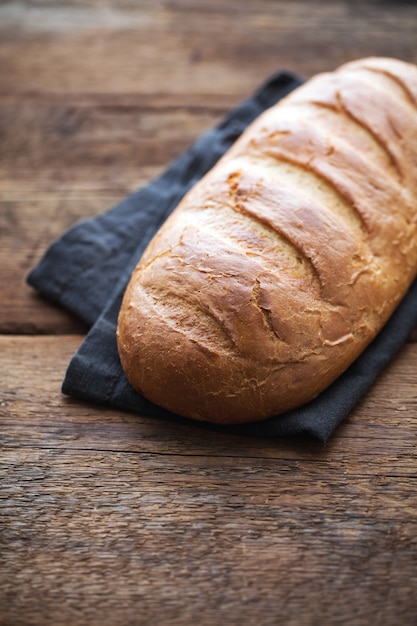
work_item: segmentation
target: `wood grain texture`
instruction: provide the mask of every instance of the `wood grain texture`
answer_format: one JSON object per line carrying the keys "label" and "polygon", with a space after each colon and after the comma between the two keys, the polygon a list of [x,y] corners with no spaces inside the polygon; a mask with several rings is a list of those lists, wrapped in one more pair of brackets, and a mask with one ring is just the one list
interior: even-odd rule
{"label": "wood grain texture", "polygon": [[413,626],[417,623],[416,456],[417,414],[416,374],[417,346],[410,342],[379,378],[372,390],[326,445],[289,439],[275,441],[231,436],[80,403],[61,395],[60,387],[68,362],[87,330],[65,312],[41,299],[25,285],[25,275],[56,236],[76,221],[102,212],[156,176],[174,158],[274,71],[284,66],[307,77],[349,60],[371,54],[392,56],[416,62],[417,5],[407,2],[346,1],[190,0],[32,0],[28,2],[0,1],[0,448],[0,626],[213,625],[364,626]]}
{"label": "wood grain texture", "polygon": [[[5,32],[0,50],[0,59],[11,71],[4,69],[1,78],[5,88],[16,93],[31,91],[59,92],[155,92],[195,94],[244,94],[251,90],[263,76],[276,69],[278,65],[286,65],[308,76],[357,56],[390,54],[405,59],[415,58],[414,29],[417,11],[415,6],[403,6],[399,3],[311,1],[279,2],[245,0],[211,1],[204,4],[197,0],[162,1],[156,2],[108,2],[105,6],[97,2],[53,2],[7,3],[0,14]],[[18,34],[27,54],[14,55],[16,34]]]}
{"label": "wood grain texture", "polygon": [[[1,337],[3,394],[0,407],[2,440],[1,579],[4,624],[113,624],[188,623],[217,624],[227,615],[229,623],[290,624],[395,624],[414,624],[417,615],[416,584],[417,539],[415,533],[417,502],[414,486],[416,466],[416,397],[411,385],[417,348],[410,344],[390,366],[355,413],[326,446],[289,440],[265,441],[219,434],[108,410],[98,410],[61,397],[58,387],[68,359],[78,345],[81,337]],[[381,418],[381,406],[386,407],[388,397],[393,408]]]}
{"label": "wood grain texture", "polygon": [[39,302],[25,285],[25,275],[55,237],[76,220],[100,213],[148,181],[234,105],[254,90],[270,73],[286,67],[307,77],[351,59],[370,54],[385,54],[416,62],[415,37],[417,7],[387,2],[273,2],[248,0],[156,2],[74,2],[7,2],[0,5],[0,182],[1,221],[0,262],[6,280],[1,284],[4,305],[0,310],[1,332],[79,332],[80,326],[64,313]]}
{"label": "wood grain texture", "polygon": [[323,472],[312,462],[237,459],[183,456],[26,449],[4,453],[3,496],[7,498],[2,525],[2,624],[177,624],[198,623],[210,625],[221,622],[269,625],[330,624],[416,624],[415,563],[416,555],[415,512],[398,501],[398,489],[413,499],[405,479],[389,476],[347,478],[329,465]]}
{"label": "wood grain texture", "polygon": [[349,457],[359,462],[366,456],[366,465],[372,462],[377,466],[384,460],[387,466],[395,459],[398,472],[404,463],[408,469],[412,469],[416,459],[417,396],[414,387],[414,363],[417,353],[417,345],[409,343],[383,373],[362,403],[339,428],[327,444],[286,439],[266,439],[226,435],[206,430],[197,424],[189,426],[82,403],[62,395],[60,388],[69,360],[81,344],[82,336],[64,335],[58,339],[54,336],[0,336],[0,377],[2,381],[0,410],[1,442],[4,447],[72,448],[85,450],[120,451],[192,455],[200,455],[206,452],[218,456],[236,455],[285,459],[290,454],[311,460],[326,459],[329,454],[343,464],[348,439]]}

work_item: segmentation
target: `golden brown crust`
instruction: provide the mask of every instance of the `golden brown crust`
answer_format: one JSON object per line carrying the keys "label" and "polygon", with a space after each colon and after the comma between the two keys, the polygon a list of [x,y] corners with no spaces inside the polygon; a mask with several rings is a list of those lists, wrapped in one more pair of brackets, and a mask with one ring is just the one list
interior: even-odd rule
{"label": "golden brown crust", "polygon": [[233,423],[261,420],[307,403],[337,378],[375,337],[409,287],[417,272],[417,67],[391,59],[372,58],[350,63],[331,73],[319,75],[259,117],[211,171],[186,196],[149,245],[131,278],[119,316],[118,343],[121,360],[130,383],[150,400],[170,410],[198,420]]}

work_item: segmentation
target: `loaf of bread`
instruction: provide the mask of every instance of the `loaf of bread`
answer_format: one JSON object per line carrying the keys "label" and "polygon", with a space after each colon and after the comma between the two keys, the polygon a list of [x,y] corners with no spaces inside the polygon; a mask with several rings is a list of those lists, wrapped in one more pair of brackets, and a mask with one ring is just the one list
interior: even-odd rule
{"label": "loaf of bread", "polygon": [[313,399],[346,370],[381,329],[417,275],[417,67],[394,59],[370,58],[346,64],[335,71],[316,76],[259,117],[208,174],[185,197],[148,246],[127,287],[119,317],[118,344],[121,361],[130,384],[151,401],[171,411],[193,419],[227,424],[261,420],[288,411]]}

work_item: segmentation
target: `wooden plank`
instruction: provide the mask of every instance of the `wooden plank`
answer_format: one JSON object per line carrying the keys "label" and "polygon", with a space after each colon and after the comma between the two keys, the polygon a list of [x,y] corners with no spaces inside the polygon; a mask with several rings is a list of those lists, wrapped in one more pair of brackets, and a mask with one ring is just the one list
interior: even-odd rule
{"label": "wooden plank", "polygon": [[7,333],[58,333],[79,332],[81,327],[75,320],[58,309],[41,302],[25,284],[27,274],[55,238],[79,220],[99,214],[115,205],[127,195],[155,178],[169,162],[194,142],[198,135],[217,121],[220,112],[209,113],[204,109],[191,114],[184,108],[169,108],[165,111],[155,112],[137,107],[93,107],[69,108],[62,104],[48,106],[28,105],[24,102],[3,105],[0,97],[0,131],[3,137],[4,154],[0,168],[0,262],[3,280],[0,285],[0,294],[3,304],[0,308],[0,332]]}
{"label": "wooden plank", "polygon": [[[372,54],[396,56],[416,61],[415,40],[416,6],[369,2],[272,2],[249,0],[243,6],[239,0],[203,4],[195,0],[191,2],[123,4],[108,3],[104,9],[91,2],[88,6],[19,4],[3,7],[0,18],[5,34],[0,45],[0,63],[3,67],[0,80],[4,90],[19,93],[30,91],[47,91],[144,92],[245,94],[258,84],[260,77],[284,65],[308,75],[330,68],[354,57]],[[24,47],[16,54],[16,37]]]}
{"label": "wooden plank", "polygon": [[113,453],[24,449],[2,453],[2,512],[0,594],[2,624],[104,624],[218,624],[226,618],[229,624],[341,624],[392,626],[398,622],[406,626],[414,626],[417,607],[415,598],[417,543],[415,532],[415,491],[397,477],[378,475],[372,479],[351,478],[338,471],[318,472],[293,463],[248,459],[214,459],[206,456],[184,457]]}
{"label": "wooden plank", "polygon": [[384,372],[362,402],[326,445],[289,439],[275,439],[269,440],[227,435],[209,431],[196,426],[188,426],[94,406],[64,397],[60,390],[66,367],[82,340],[82,336],[41,337],[0,336],[0,379],[2,383],[0,411],[0,429],[3,447],[32,447],[60,449],[123,451],[142,453],[189,455],[237,456],[300,460],[323,466],[330,460],[344,472],[347,451],[351,461],[356,461],[349,471],[372,476],[377,472],[407,476],[415,472],[416,457],[417,413],[416,378],[417,344],[408,344]]}
{"label": "wooden plank", "polygon": [[59,386],[68,359],[82,338],[78,337],[0,337],[1,423],[2,436],[0,520],[0,622],[6,624],[113,624],[118,623],[217,624],[226,616],[229,624],[298,624],[345,623],[414,626],[416,614],[417,542],[415,531],[417,500],[415,491],[416,443],[415,369],[417,346],[409,344],[382,376],[365,401],[326,446],[289,440],[269,441],[227,436],[67,401],[60,395]]}
{"label": "wooden plank", "polygon": [[35,182],[37,171],[73,170],[80,177],[82,167],[88,166],[83,178],[87,181],[92,169],[102,170],[101,178],[113,167],[113,177],[127,167],[130,171],[144,167],[165,165],[193,143],[197,137],[216,124],[224,110],[193,107],[189,110],[183,106],[154,109],[140,106],[119,104],[116,97],[111,105],[101,105],[101,97],[90,104],[81,105],[50,102],[48,97],[44,101],[22,98],[15,102],[9,98],[0,98],[0,116],[3,147],[2,170],[10,176],[31,173]]}
{"label": "wooden plank", "polygon": [[308,75],[328,68],[357,55],[385,53],[413,60],[416,17],[416,7],[396,7],[395,13],[389,6],[370,3],[349,4],[321,2],[246,2],[244,12],[237,0],[204,4],[186,0],[165,5],[158,3],[107,3],[105,10],[95,3],[10,3],[0,6],[0,132],[2,136],[2,155],[0,165],[0,264],[2,268],[0,320],[0,333],[78,333],[82,327],[72,317],[40,300],[25,286],[25,275],[55,237],[76,220],[99,213],[148,180],[219,119],[225,111],[251,92],[270,72],[285,66]]}

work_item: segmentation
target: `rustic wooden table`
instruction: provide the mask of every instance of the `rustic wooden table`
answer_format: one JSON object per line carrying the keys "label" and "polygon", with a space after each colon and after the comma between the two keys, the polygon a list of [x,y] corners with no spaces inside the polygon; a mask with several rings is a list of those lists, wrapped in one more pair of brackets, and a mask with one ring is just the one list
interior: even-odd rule
{"label": "rustic wooden table", "polygon": [[190,624],[324,625],[417,625],[416,439],[417,421],[417,344],[411,339],[359,406],[326,445],[289,440],[258,440],[217,434],[79,403],[62,396],[59,389],[68,362],[87,329],[64,311],[43,300],[25,284],[25,275],[56,236],[80,218],[100,213],[149,180],[275,70],[286,67],[307,77],[357,57],[382,54],[417,62],[417,6],[414,2],[219,0],[85,0],[0,2],[0,127],[1,131],[0,214],[0,414],[1,418],[0,617],[1,626]]}

